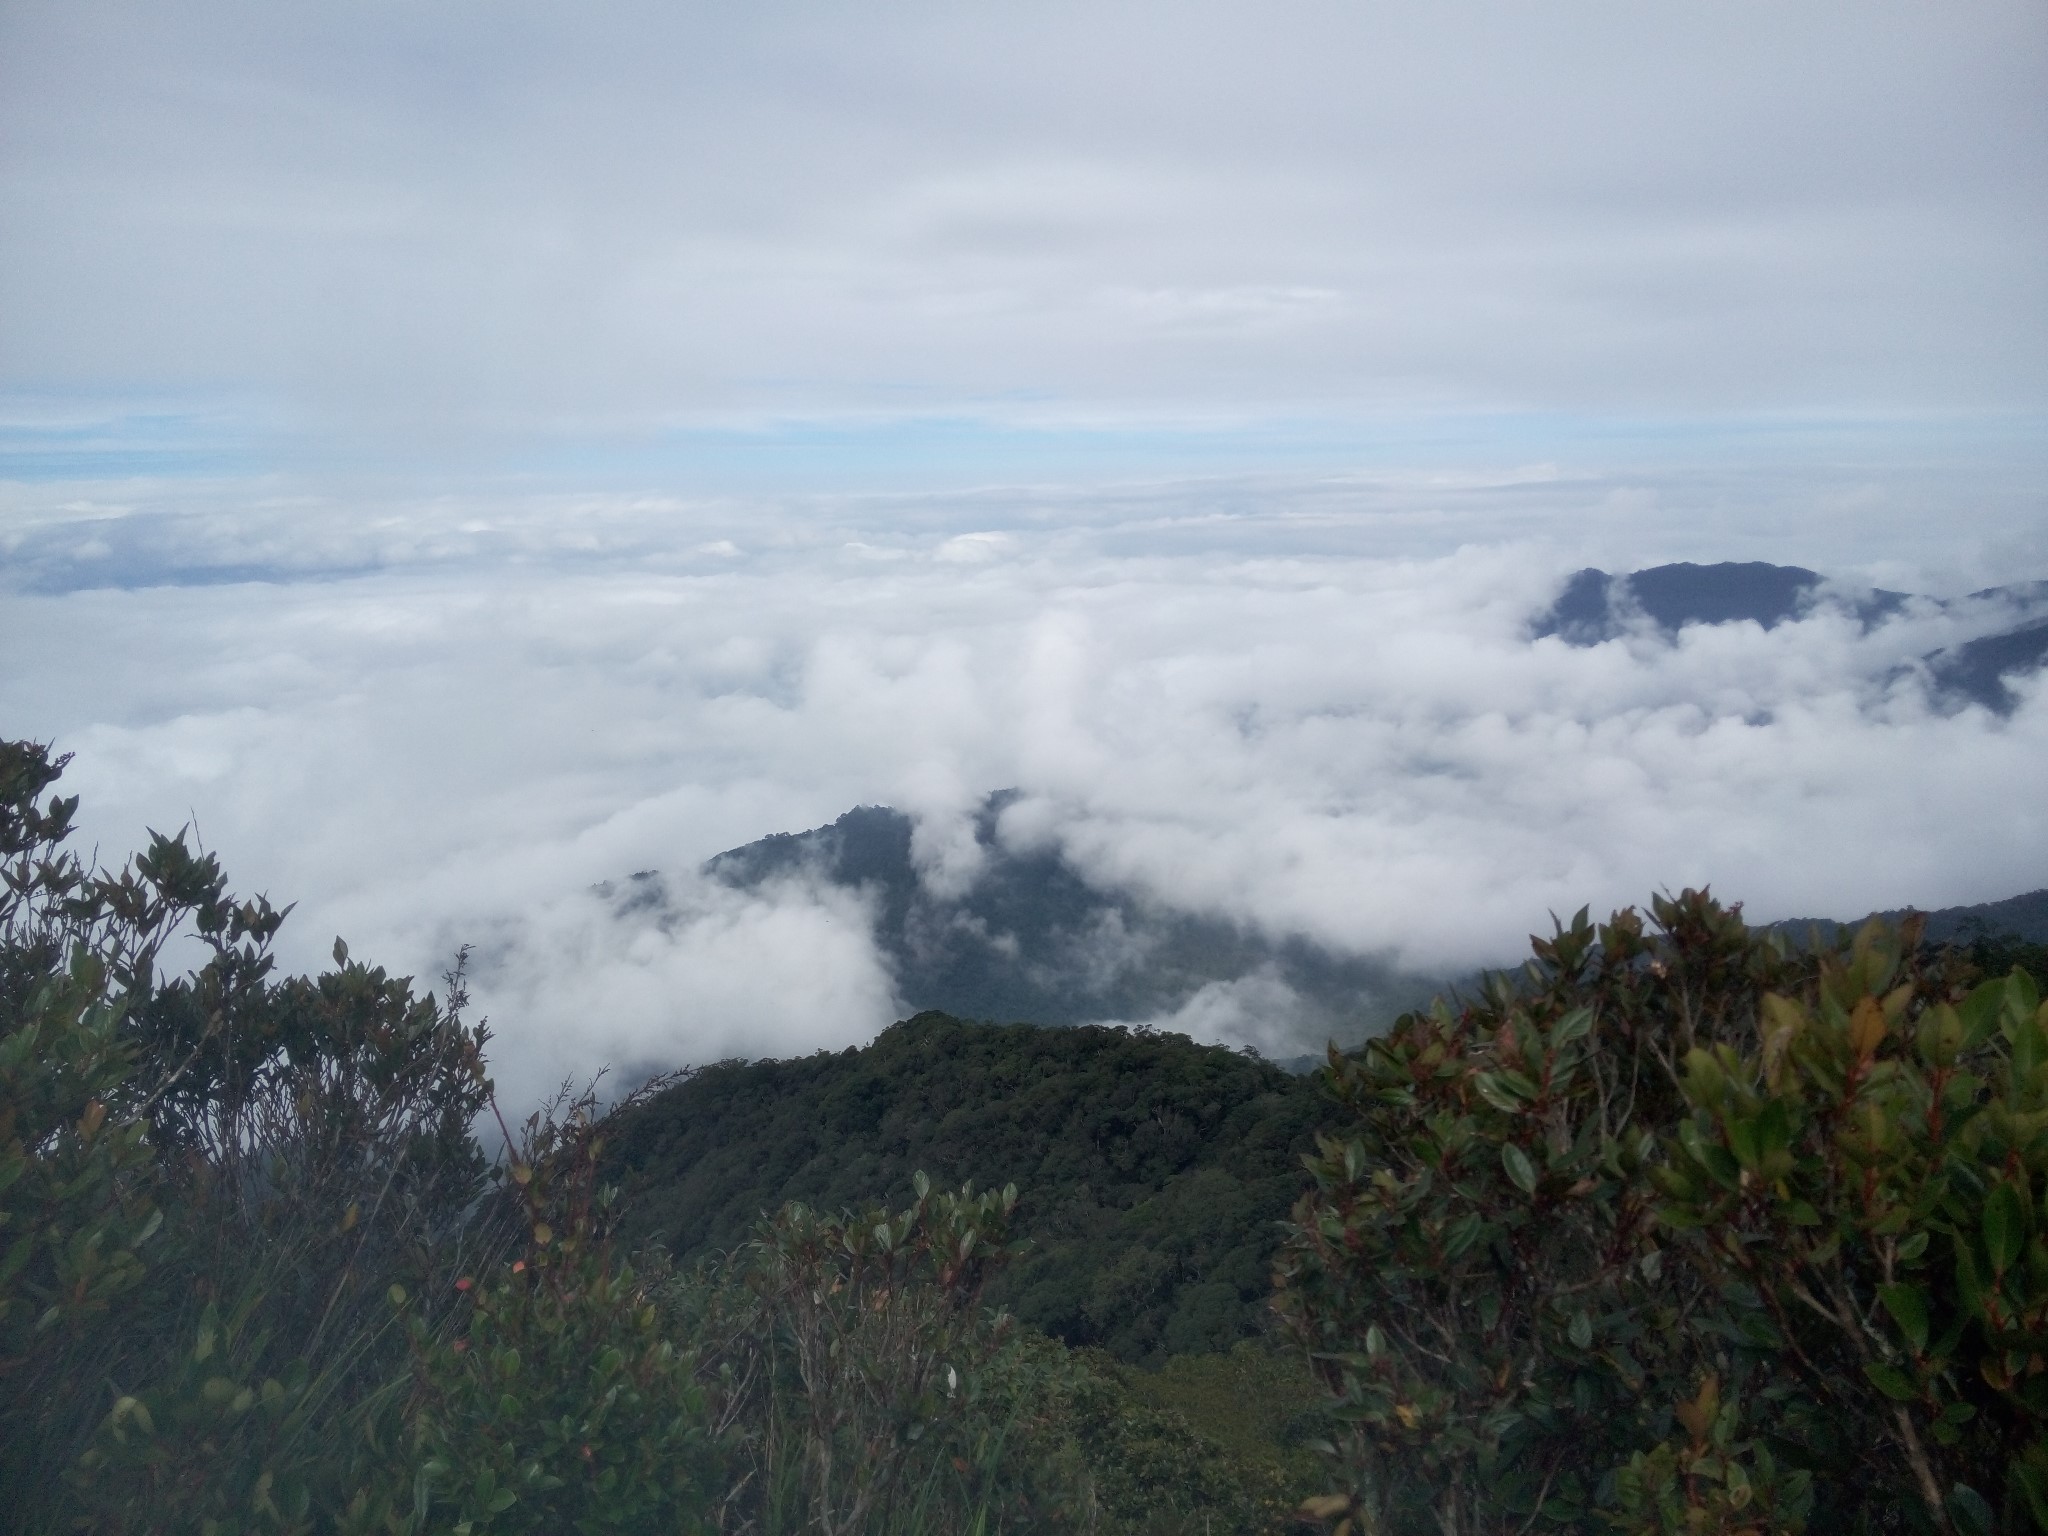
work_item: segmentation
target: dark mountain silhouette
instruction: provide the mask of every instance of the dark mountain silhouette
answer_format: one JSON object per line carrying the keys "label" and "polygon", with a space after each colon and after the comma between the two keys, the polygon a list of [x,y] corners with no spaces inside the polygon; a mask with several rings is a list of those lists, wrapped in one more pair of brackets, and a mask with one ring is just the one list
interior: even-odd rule
{"label": "dark mountain silhouette", "polygon": [[1636,619],[1646,618],[1668,634],[1690,624],[1753,621],[1768,629],[1807,610],[1823,580],[1817,573],[1803,568],[1753,562],[1704,565],[1681,563],[1655,567],[1619,576],[1591,567],[1575,573],[1552,608],[1534,623],[1535,637],[1557,634],[1574,645],[1591,645],[1620,634]]}
{"label": "dark mountain silhouette", "polygon": [[[1137,896],[1095,885],[1056,849],[1014,850],[997,837],[997,820],[1015,792],[999,792],[983,802],[975,827],[985,862],[970,888],[957,896],[933,894],[914,866],[910,817],[889,807],[858,807],[824,828],[771,836],[709,859],[704,873],[738,889],[755,889],[778,879],[805,878],[866,892],[874,911],[874,938],[893,969],[899,993],[910,1006],[972,1018],[1072,1024],[1102,1020],[1164,1020],[1209,988],[1251,984],[1279,1032],[1310,1047],[1331,1037],[1353,1041],[1429,996],[1442,978],[1413,975],[1375,959],[1332,953],[1302,939],[1276,940],[1216,918],[1171,911]],[[617,891],[615,901],[644,904],[662,899],[657,880]]]}
{"label": "dark mountain silhouette", "polygon": [[[1867,631],[1902,611],[1914,595],[1883,589],[1850,589],[1829,585],[1820,574],[1802,567],[1732,562],[1707,565],[1672,563],[1616,576],[1593,567],[1574,572],[1553,604],[1530,623],[1531,638],[1555,636],[1574,646],[1593,646],[1649,625],[1670,639],[1690,625],[1754,622],[1766,629],[1806,616],[1822,603],[1834,603],[1859,618]],[[1921,661],[1935,697],[1952,708],[1974,703],[2008,714],[2018,701],[2005,679],[2037,671],[2048,658],[2048,624],[2040,612],[2048,602],[2048,582],[2028,582],[1979,590],[1960,600],[1918,599],[1936,609],[2000,627],[1926,654]],[[1904,667],[1888,675],[1887,682],[1914,669]]]}
{"label": "dark mountain silhouette", "polygon": [[[2048,887],[1998,901],[1926,911],[1925,937],[1928,942],[1966,944],[1981,938],[2015,938],[2031,944],[2048,944]],[[1794,919],[1771,925],[1801,937],[1814,928],[1826,939],[1860,926],[1866,918],[1848,922],[1826,919]],[[1911,909],[1893,909],[1871,914],[1896,923]]]}
{"label": "dark mountain silhouette", "polygon": [[1997,634],[1988,635],[1933,653],[1925,659],[1938,687],[1949,696],[1975,702],[2003,715],[2016,707],[2017,699],[2005,678],[2033,673],[2048,660],[2048,621]]}

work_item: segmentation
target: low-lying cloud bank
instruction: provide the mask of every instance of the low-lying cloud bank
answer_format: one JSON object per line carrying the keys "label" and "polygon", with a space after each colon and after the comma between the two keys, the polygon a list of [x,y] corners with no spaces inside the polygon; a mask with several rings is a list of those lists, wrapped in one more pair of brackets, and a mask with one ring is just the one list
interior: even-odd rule
{"label": "low-lying cloud bank", "polygon": [[[1012,516],[991,527],[915,521],[682,515],[672,507],[592,502],[585,527],[607,531],[582,561],[517,545],[456,560],[393,551],[347,571],[266,564],[257,579],[145,586],[132,540],[125,586],[37,576],[0,606],[6,726],[77,753],[71,776],[107,853],[190,819],[242,885],[296,901],[285,958],[315,964],[337,931],[359,952],[430,977],[471,942],[507,1090],[526,1096],[566,1073],[807,1050],[865,1039],[903,1005],[856,895],[798,878],[743,892],[696,875],[705,858],[768,833],[822,825],[856,804],[892,804],[916,817],[915,859],[934,889],[969,888],[984,857],[972,824],[988,790],[1018,788],[1000,823],[1006,848],[1055,848],[1092,882],[1164,907],[1429,973],[1510,957],[1545,912],[1638,901],[1657,888],[1709,883],[1762,918],[1985,900],[2040,886],[2048,869],[2048,687],[2034,678],[2006,717],[1931,700],[1917,658],[1967,637],[1955,613],[1911,603],[1874,629],[1825,604],[1795,622],[1631,632],[1589,647],[1528,633],[1587,551],[1515,538],[1405,552],[1327,515],[1303,533],[1300,501],[1239,514],[1228,541],[1180,540],[1160,505],[1112,519]],[[1162,1023],[1272,1050],[1290,1005],[1281,982],[1253,977],[1197,995]],[[230,506],[206,526],[259,552],[283,513]],[[668,894],[661,919],[625,910],[632,871],[659,868]],[[336,538],[373,539],[368,518],[335,521]],[[557,545],[573,519],[533,519]]]}

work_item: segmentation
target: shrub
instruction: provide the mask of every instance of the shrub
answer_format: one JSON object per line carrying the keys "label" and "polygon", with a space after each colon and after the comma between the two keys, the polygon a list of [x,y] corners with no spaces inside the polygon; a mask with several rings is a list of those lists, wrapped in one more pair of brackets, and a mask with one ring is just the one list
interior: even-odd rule
{"label": "shrub", "polygon": [[446,1282],[461,1301],[453,1329],[415,1311],[410,1323],[416,1386],[411,1411],[412,1515],[425,1529],[519,1532],[690,1532],[705,1529],[725,1480],[699,1386],[695,1353],[670,1337],[649,1285],[612,1244],[613,1191],[597,1184],[601,1121],[589,1094],[530,1120],[507,1170],[505,1198],[518,1212],[524,1238],[515,1256]]}
{"label": "shrub", "polygon": [[1278,1268],[1280,1309],[1312,1352],[1335,1403],[1331,1454],[1342,1482],[1313,1512],[1364,1531],[1482,1532],[1550,1528],[1656,1531],[1922,1530],[1973,1533],[2041,1518],[2041,1301],[2048,1298],[2048,1248],[2036,1249],[2048,1062],[2031,982],[2023,974],[1968,990],[1956,959],[1874,923],[1845,948],[1800,954],[1699,892],[1653,902],[1654,931],[1630,910],[1595,928],[1583,912],[1535,948],[1519,978],[1493,977],[1478,997],[1410,1016],[1356,1057],[1332,1054],[1325,1081],[1348,1121],[1322,1141]]}

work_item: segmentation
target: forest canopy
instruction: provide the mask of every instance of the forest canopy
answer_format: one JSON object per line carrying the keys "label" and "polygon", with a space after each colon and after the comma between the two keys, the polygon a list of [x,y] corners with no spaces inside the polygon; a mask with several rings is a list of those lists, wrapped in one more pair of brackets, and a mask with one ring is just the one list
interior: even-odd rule
{"label": "forest canopy", "polygon": [[[1300,1079],[1250,1057],[1135,1030],[982,1025],[922,1014],[858,1051],[705,1069],[604,1105],[588,1092],[507,1119],[488,1076],[489,1030],[470,1017],[459,957],[431,995],[349,954],[318,976],[280,976],[268,951],[285,914],[234,894],[214,858],[163,835],[118,870],[87,865],[68,846],[78,802],[53,793],[65,764],[35,742],[0,742],[0,1441],[11,1528],[135,1532],[1286,1530],[1381,1533],[1869,1531],[1976,1536],[2048,1528],[2048,1026],[2038,947],[1983,934],[1968,946],[1923,944],[1914,919],[1803,943],[1695,890],[1552,928],[1520,970],[1488,977]],[[171,975],[162,959],[182,934],[203,962]]]}

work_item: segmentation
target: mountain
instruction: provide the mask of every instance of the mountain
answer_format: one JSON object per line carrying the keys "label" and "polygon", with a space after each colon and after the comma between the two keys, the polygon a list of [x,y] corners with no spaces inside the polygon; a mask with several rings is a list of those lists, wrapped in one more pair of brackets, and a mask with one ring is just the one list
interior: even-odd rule
{"label": "mountain", "polygon": [[1823,581],[1817,573],[1803,568],[1754,562],[1707,565],[1671,564],[1617,576],[1592,567],[1575,572],[1554,604],[1531,625],[1534,638],[1556,634],[1572,645],[1592,645],[1625,632],[1631,622],[1646,618],[1668,634],[1688,625],[1754,621],[1768,629],[1806,612]]}
{"label": "mountain", "polygon": [[[2015,939],[2032,946],[2048,945],[2048,887],[1999,901],[1939,909],[1924,913],[1926,942],[1967,945],[1979,940]],[[1770,925],[1801,937],[1811,928],[1827,940],[1860,926],[1867,918],[1847,922],[1825,919],[1793,919]],[[1869,914],[1896,923],[1906,915],[1908,909],[1895,909]]]}
{"label": "mountain", "polygon": [[630,1234],[688,1261],[744,1242],[760,1214],[792,1199],[830,1210],[878,1199],[903,1200],[918,1170],[943,1186],[1019,1184],[1018,1232],[1032,1247],[1000,1280],[990,1300],[1071,1344],[1100,1346],[1127,1361],[1157,1364],[1168,1355],[1222,1350],[1260,1328],[1279,1222],[1308,1183],[1301,1162],[1327,1109],[1315,1082],[1240,1053],[1142,1029],[981,1025],[927,1012],[893,1026],[866,1047],[796,1059],[710,1066],[618,1113],[607,1129],[608,1175],[621,1183]]}
{"label": "mountain", "polygon": [[[704,865],[706,875],[738,889],[755,889],[780,879],[803,878],[866,892],[873,908],[875,941],[891,965],[899,995],[912,1007],[979,1019],[1060,1025],[1119,1020],[1229,1034],[1232,1021],[1250,1016],[1274,1044],[1308,1048],[1332,1037],[1354,1041],[1432,995],[1444,979],[1408,973],[1371,958],[1334,954],[1302,939],[1272,939],[1216,918],[1181,913],[1093,882],[1055,849],[1017,849],[1000,838],[997,822],[1015,793],[1001,791],[984,801],[974,826],[983,863],[971,887],[957,894],[938,894],[920,876],[913,857],[911,818],[889,807],[860,807],[810,832],[775,835],[717,855]],[[653,884],[629,899],[659,900]]]}
{"label": "mountain", "polygon": [[1985,636],[1931,654],[1925,659],[1939,688],[1948,695],[1978,703],[1999,714],[2009,713],[2018,703],[2005,679],[2038,671],[2048,659],[2048,621]]}
{"label": "mountain", "polygon": [[[1753,622],[1768,630],[1831,603],[1858,618],[1867,632],[1916,603],[1982,632],[1919,658],[1936,698],[1955,707],[1974,702],[2004,715],[2018,703],[2005,679],[2038,671],[2048,658],[2048,582],[2036,581],[1983,589],[1960,599],[1935,599],[1883,589],[1839,587],[1807,568],[1757,562],[1708,564],[1670,563],[1617,576],[1593,567],[1573,573],[1553,603],[1529,623],[1531,639],[1555,636],[1574,646],[1593,646],[1648,626],[1670,639],[1688,626]],[[1910,669],[1899,668],[1885,675],[1888,682]]]}
{"label": "mountain", "polygon": [[[889,807],[863,806],[808,832],[776,834],[714,856],[703,873],[738,890],[755,890],[792,878],[864,893],[872,916],[872,935],[908,1008],[979,1020],[1061,1026],[1124,1022],[1258,1044],[1285,1067],[1304,1072],[1320,1061],[1323,1042],[1356,1043],[1453,985],[1471,986],[1475,978],[1411,973],[1372,958],[1334,954],[1300,938],[1275,940],[1214,918],[1174,912],[1139,897],[1096,885],[1054,849],[1015,850],[1002,842],[996,824],[1011,792],[988,796],[975,822],[984,863],[972,886],[958,893],[937,893],[921,878],[913,858],[911,817]],[[1977,906],[1946,909],[1928,915],[1931,940],[1965,942],[1979,935],[2048,942],[2048,892]],[[659,875],[645,872],[603,890],[619,915],[658,909],[669,899]],[[1812,923],[1802,919],[1777,925],[1801,936]],[[1824,934],[1848,924],[1818,919]]]}
{"label": "mountain", "polygon": [[[1222,1350],[1260,1330],[1277,1227],[1308,1184],[1301,1160],[1329,1111],[1320,1082],[1295,1063],[1284,1066],[1166,1032],[1094,1025],[1063,1028],[983,1024],[929,1011],[895,1024],[866,1046],[787,1060],[731,1061],[702,1068],[621,1108],[607,1126],[607,1176],[621,1184],[629,1237],[660,1245],[685,1264],[747,1240],[759,1215],[794,1200],[829,1211],[903,1196],[919,1170],[945,1186],[1019,1184],[1018,1233],[1031,1246],[990,1296],[1029,1325],[1078,1346],[1099,1346],[1126,1362],[1156,1365],[1169,1356]],[[2048,889],[2008,900],[1928,914],[1931,939],[1969,944],[1980,970],[2000,975],[2017,960],[2048,981]],[[1846,924],[1779,923],[1799,942],[1811,926],[1834,938]]]}

